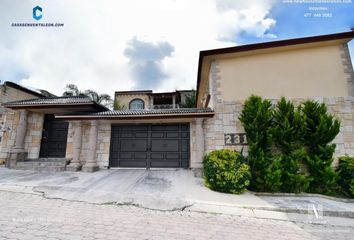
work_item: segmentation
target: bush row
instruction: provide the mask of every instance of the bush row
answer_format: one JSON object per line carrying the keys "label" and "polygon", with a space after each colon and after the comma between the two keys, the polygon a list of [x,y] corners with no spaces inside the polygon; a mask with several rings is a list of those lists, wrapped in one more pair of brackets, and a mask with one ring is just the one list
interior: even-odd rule
{"label": "bush row", "polygon": [[206,156],[204,160],[204,173],[206,185],[212,189],[223,192],[240,193],[246,190],[248,186],[254,191],[287,192],[309,192],[329,194],[334,194],[340,191],[348,196],[354,196],[354,158],[346,157],[340,158],[337,172],[332,167],[335,144],[331,143],[339,132],[340,126],[340,121],[328,113],[326,105],[310,100],[304,101],[296,107],[293,102],[283,98],[274,106],[270,101],[257,96],[252,96],[246,101],[239,119],[243,124],[247,135],[249,148],[247,159],[239,153],[228,150],[215,151]]}
{"label": "bush row", "polygon": [[330,194],[337,190],[337,185],[338,175],[332,167],[333,158],[333,154],[335,150],[335,144],[330,144],[339,132],[340,126],[340,121],[328,113],[326,105],[312,100],[308,100],[303,102],[296,107],[293,102],[282,98],[274,107],[269,100],[256,96],[252,96],[246,101],[239,119],[243,124],[248,138],[249,150],[248,160],[251,168],[252,179],[251,184],[252,189],[258,191],[310,192]]}

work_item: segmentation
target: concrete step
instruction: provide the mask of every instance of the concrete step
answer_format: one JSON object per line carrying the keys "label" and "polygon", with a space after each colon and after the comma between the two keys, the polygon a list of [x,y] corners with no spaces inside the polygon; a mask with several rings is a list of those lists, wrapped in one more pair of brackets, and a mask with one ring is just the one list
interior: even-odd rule
{"label": "concrete step", "polygon": [[40,172],[56,172],[65,171],[65,167],[57,166],[36,166],[27,165],[23,166],[16,166],[11,169],[22,170],[28,170]]}
{"label": "concrete step", "polygon": [[29,170],[43,172],[52,172],[65,171],[66,166],[69,161],[67,160],[69,159],[59,158],[42,158],[38,159],[32,159],[25,161],[21,162],[17,162],[16,166],[12,167],[13,169],[22,170]]}
{"label": "concrete step", "polygon": [[17,162],[17,166],[19,167],[26,166],[41,167],[50,166],[56,167],[54,166],[65,166],[66,164],[62,162],[43,162],[37,161],[35,162]]}

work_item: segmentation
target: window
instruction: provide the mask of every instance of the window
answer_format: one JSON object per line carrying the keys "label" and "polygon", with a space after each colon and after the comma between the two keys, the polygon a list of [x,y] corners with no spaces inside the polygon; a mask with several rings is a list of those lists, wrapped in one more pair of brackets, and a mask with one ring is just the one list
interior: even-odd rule
{"label": "window", "polygon": [[144,109],[144,101],[141,99],[133,99],[129,104],[129,109],[132,110],[137,110]]}

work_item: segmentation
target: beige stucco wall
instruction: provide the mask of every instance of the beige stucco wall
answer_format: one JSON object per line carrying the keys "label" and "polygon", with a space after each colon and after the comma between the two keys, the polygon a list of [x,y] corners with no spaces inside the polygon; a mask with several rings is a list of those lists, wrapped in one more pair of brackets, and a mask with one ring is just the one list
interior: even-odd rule
{"label": "beige stucco wall", "polygon": [[[238,119],[241,113],[245,99],[239,100],[235,97],[230,100],[225,100],[224,92],[222,91],[224,82],[222,77],[220,65],[218,61],[215,61],[211,64],[209,88],[211,96],[211,103],[215,112],[214,118],[205,119],[203,124],[204,134],[204,141],[205,151],[208,152],[218,149],[230,149],[240,151],[242,148],[246,154],[249,147],[240,145],[236,146],[225,145],[224,134],[237,133],[245,133],[242,124]],[[312,98],[319,102],[326,104],[330,113],[337,117],[341,122],[340,132],[333,141],[336,145],[335,157],[341,156],[346,154],[354,156],[354,96],[348,96],[346,97],[318,97]],[[290,97],[286,96],[297,104],[309,98],[294,97]],[[276,98],[271,98],[273,104],[276,104],[280,97]],[[348,75],[352,76],[352,71],[348,71]]]}
{"label": "beige stucco wall", "polygon": [[129,103],[134,99],[139,98],[137,99],[142,99],[144,102],[145,109],[150,109],[150,104],[151,106],[150,100],[150,96],[147,94],[136,94],[122,95],[118,94],[120,95],[115,95],[115,102],[117,102],[118,100],[119,105],[125,109],[129,109]]}
{"label": "beige stucco wall", "polygon": [[239,100],[245,99],[253,94],[268,98],[277,98],[281,96],[285,96],[290,98],[325,97],[346,97],[351,95],[351,86],[348,86],[348,77],[343,64],[343,45],[331,45],[329,46],[324,46],[266,53],[218,60],[221,82],[221,96],[224,101]]}

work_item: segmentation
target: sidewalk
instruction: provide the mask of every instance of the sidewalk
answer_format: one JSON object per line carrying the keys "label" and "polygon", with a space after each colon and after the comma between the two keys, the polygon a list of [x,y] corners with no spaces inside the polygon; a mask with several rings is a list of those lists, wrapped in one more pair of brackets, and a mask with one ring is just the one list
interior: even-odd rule
{"label": "sidewalk", "polygon": [[48,198],[53,198],[99,204],[133,205],[145,208],[166,211],[184,210],[206,212],[224,213],[238,215],[280,219],[288,218],[293,213],[295,219],[300,217],[295,215],[303,215],[303,219],[317,215],[316,219],[323,217],[344,217],[354,225],[354,202],[346,203],[320,197],[272,196],[257,196],[250,191],[240,195],[225,194],[212,191],[203,185],[203,180],[195,177],[190,170],[140,170],[135,169],[119,170],[102,170],[94,173],[74,172],[41,173],[37,172],[14,170],[0,168],[0,191],[7,191],[27,193],[42,195]]}

